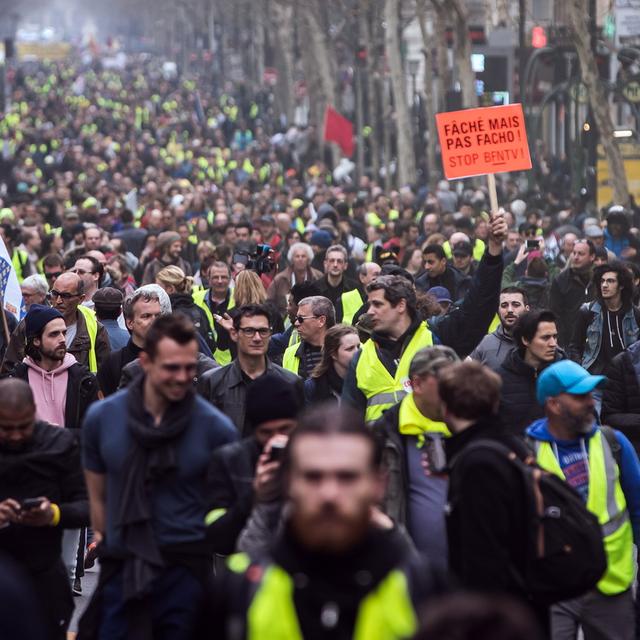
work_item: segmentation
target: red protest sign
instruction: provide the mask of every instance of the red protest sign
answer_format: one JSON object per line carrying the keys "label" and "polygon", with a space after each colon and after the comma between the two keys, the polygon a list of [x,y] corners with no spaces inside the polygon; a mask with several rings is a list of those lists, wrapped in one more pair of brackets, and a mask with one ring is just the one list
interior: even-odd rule
{"label": "red protest sign", "polygon": [[526,170],[532,167],[527,140],[523,111],[520,103],[502,106],[471,109],[436,114],[436,121],[440,143],[444,173],[447,179],[462,178],[493,173]]}

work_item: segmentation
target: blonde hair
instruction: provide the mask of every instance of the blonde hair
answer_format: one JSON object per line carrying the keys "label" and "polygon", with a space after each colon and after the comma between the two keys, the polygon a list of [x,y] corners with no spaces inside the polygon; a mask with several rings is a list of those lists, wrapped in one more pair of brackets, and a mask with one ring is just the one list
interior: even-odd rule
{"label": "blonde hair", "polygon": [[243,270],[236,276],[235,281],[234,298],[236,307],[239,307],[250,304],[265,304],[267,297],[266,291],[259,276],[255,272],[248,270]]}
{"label": "blonde hair", "polygon": [[184,271],[180,268],[174,265],[170,265],[160,270],[156,276],[156,281],[160,286],[168,285],[174,287],[176,293],[192,294],[193,277],[185,275]]}

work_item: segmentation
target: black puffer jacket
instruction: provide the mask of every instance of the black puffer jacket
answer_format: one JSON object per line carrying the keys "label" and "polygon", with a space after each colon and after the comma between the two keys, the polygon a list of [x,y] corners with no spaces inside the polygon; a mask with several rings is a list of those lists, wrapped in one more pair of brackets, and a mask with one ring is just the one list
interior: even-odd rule
{"label": "black puffer jacket", "polygon": [[[497,371],[503,381],[499,414],[501,422],[510,433],[522,435],[526,427],[536,420],[545,416],[543,408],[536,400],[536,383],[539,374],[549,363],[538,370],[526,363],[518,350],[511,350]],[[562,350],[558,349],[556,355],[556,361],[565,359],[566,355]]]}
{"label": "black puffer jacket", "polygon": [[640,341],[633,344],[626,350],[614,357],[607,372],[608,380],[604,391],[601,416],[602,422],[619,430],[628,437],[637,452],[640,451]]}

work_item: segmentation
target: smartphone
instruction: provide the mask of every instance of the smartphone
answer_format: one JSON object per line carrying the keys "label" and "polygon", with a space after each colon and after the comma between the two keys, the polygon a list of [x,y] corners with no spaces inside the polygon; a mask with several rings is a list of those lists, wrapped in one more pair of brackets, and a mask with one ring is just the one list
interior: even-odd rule
{"label": "smartphone", "polygon": [[540,244],[539,240],[535,239],[531,240],[530,239],[526,240],[526,246],[527,250],[536,250],[539,248]]}
{"label": "smartphone", "polygon": [[282,461],[284,454],[286,446],[286,442],[276,442],[272,444],[270,452],[269,462]]}
{"label": "smartphone", "polygon": [[439,437],[426,437],[423,449],[423,454],[427,461],[429,470],[432,475],[440,475],[446,473],[447,469],[447,463],[443,439]]}
{"label": "smartphone", "polygon": [[38,509],[42,504],[45,500],[42,498],[33,498],[29,499],[25,499],[20,501],[20,505],[22,510],[27,511]]}

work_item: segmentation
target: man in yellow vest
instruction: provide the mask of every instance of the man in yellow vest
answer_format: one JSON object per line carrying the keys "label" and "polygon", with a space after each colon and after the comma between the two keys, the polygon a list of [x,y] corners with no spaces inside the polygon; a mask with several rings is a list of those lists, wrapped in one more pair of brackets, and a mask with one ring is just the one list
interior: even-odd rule
{"label": "man in yellow vest", "polygon": [[326,331],[335,325],[335,310],[329,299],[322,296],[312,296],[301,299],[298,305],[298,312],[294,319],[294,326],[298,333],[301,341],[288,346],[284,353],[282,363],[283,368],[299,376],[304,380],[308,378],[321,359]]}
{"label": "man in yellow vest", "polygon": [[[110,351],[110,346],[107,332],[103,325],[96,320],[94,311],[80,304],[84,298],[84,290],[83,283],[78,274],[67,272],[58,277],[49,295],[52,306],[62,314],[67,328],[66,340],[68,353],[74,356],[79,363],[87,367],[92,373],[96,373],[99,367],[108,358]],[[11,337],[2,365],[2,372],[5,373],[13,368],[15,364],[23,360],[26,341],[24,318],[18,325]]]}
{"label": "man in yellow vest", "polygon": [[494,216],[487,250],[480,263],[464,301],[458,309],[429,323],[425,322],[418,312],[415,288],[407,279],[401,276],[380,276],[367,286],[369,306],[368,314],[372,317],[374,329],[372,337],[353,359],[344,382],[342,401],[364,414],[366,423],[377,420],[383,412],[401,400],[410,388],[408,373],[410,363],[418,350],[439,343],[453,347],[460,357],[468,355],[485,334],[497,310],[502,270],[502,243],[507,231],[503,211]]}
{"label": "man in yellow vest", "polygon": [[304,416],[289,438],[287,484],[285,488],[288,504],[285,525],[275,540],[268,557],[232,556],[228,563],[231,573],[220,576],[211,616],[221,627],[237,629],[238,637],[253,639],[272,638],[292,640],[315,637],[352,638],[356,640],[396,640],[413,637],[418,625],[416,609],[440,590],[442,583],[430,563],[411,551],[389,518],[378,511],[376,506],[383,493],[384,482],[377,439],[351,413],[334,406]]}
{"label": "man in yellow vest", "polygon": [[559,640],[577,637],[579,627],[583,627],[585,638],[606,638],[614,640],[631,640],[635,638],[635,613],[631,588],[635,571],[633,545],[640,540],[640,463],[633,447],[625,435],[608,427],[600,427],[595,420],[593,390],[605,381],[605,376],[590,374],[577,363],[567,360],[550,365],[537,379],[537,395],[539,403],[544,405],[546,417],[535,422],[526,431],[535,448],[538,465],[563,479],[581,495],[588,509],[598,518],[601,525],[608,566],[596,589],[577,599],[560,603],[552,607],[551,619],[552,637]]}
{"label": "man in yellow vest", "polygon": [[359,286],[353,290],[343,293],[339,298],[336,307],[336,321],[348,324],[353,324],[356,316],[366,301],[366,295],[363,290],[380,274],[381,266],[374,262],[365,262],[358,267],[356,272],[359,280]]}
{"label": "man in yellow vest", "polygon": [[409,375],[411,390],[400,402],[389,409],[374,425],[375,432],[379,434],[383,443],[383,463],[389,479],[386,488],[383,509],[396,523],[404,525],[418,550],[437,563],[447,566],[447,541],[445,523],[445,508],[447,493],[447,481],[444,472],[446,461],[444,450],[444,440],[449,437],[449,430],[442,421],[437,376],[439,371],[460,359],[450,347],[434,346],[419,350],[410,364]]}
{"label": "man in yellow vest", "polygon": [[227,312],[235,306],[233,292],[230,287],[231,279],[231,271],[229,265],[223,262],[217,261],[210,265],[208,272],[209,289],[193,292],[193,302],[203,310],[209,323],[208,344],[216,344],[214,355],[215,360],[222,366],[229,364],[233,358],[231,350],[231,339],[228,331],[220,324],[219,319],[230,321]]}

